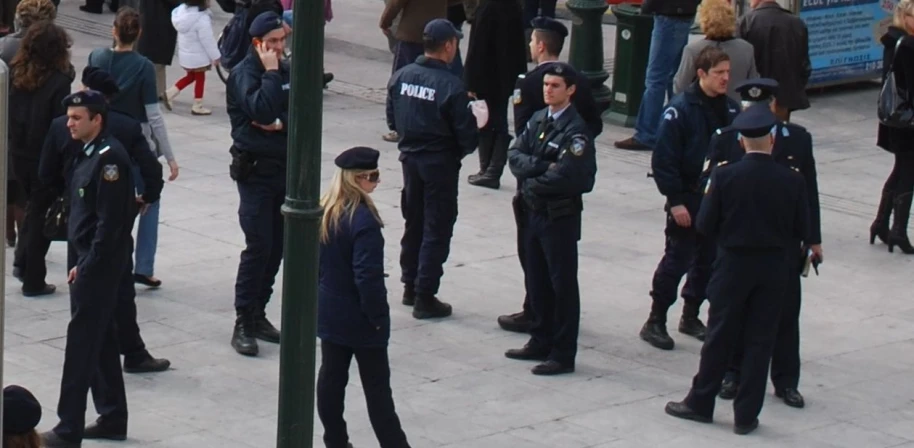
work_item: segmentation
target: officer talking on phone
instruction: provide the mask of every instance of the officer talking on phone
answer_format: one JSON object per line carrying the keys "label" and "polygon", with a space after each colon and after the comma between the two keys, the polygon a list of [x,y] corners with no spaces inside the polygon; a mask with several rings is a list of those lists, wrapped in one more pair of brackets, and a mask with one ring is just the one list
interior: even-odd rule
{"label": "officer talking on phone", "polygon": [[276,343],[280,341],[280,332],[266,319],[265,308],[273,291],[273,284],[283,257],[283,217],[280,210],[285,198],[288,118],[288,100],[290,73],[288,62],[282,59],[287,34],[280,16],[273,11],[260,13],[252,22],[249,31],[252,38],[252,50],[232,71],[227,82],[227,111],[230,118],[232,138],[230,176],[236,181],[240,197],[239,220],[247,244],[241,254],[235,289],[235,304],[237,317],[231,344],[238,354],[255,357],[259,352],[256,339]]}

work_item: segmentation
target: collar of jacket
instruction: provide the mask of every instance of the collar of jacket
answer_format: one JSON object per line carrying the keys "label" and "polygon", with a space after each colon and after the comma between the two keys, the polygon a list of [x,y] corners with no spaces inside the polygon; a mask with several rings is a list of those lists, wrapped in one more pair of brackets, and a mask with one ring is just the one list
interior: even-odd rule
{"label": "collar of jacket", "polygon": [[[573,103],[565,109],[553,123],[553,129],[556,131],[561,131],[572,121],[573,117],[577,115],[576,109]],[[541,120],[546,120],[549,116],[548,105],[542,116]]]}
{"label": "collar of jacket", "polygon": [[702,98],[707,96],[701,89],[700,85],[698,80],[696,80],[684,91],[685,95],[685,99],[692,104],[702,104]]}
{"label": "collar of jacket", "polygon": [[769,154],[758,152],[747,152],[743,157],[743,159],[753,160],[766,162],[774,160],[771,154]]}
{"label": "collar of jacket", "polygon": [[784,8],[778,3],[775,1],[767,1],[758,5],[755,9],[759,10],[764,9],[778,9],[792,14],[792,12]]}
{"label": "collar of jacket", "polygon": [[445,70],[449,67],[443,60],[432,58],[422,55],[417,58],[416,61],[417,64],[434,68],[445,69]]}

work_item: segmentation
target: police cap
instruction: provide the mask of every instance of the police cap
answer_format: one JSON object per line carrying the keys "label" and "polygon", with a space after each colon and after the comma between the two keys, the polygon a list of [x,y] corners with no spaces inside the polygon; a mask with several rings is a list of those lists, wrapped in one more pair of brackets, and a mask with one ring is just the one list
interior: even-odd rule
{"label": "police cap", "polygon": [[354,147],[344,151],[335,158],[335,163],[340,169],[355,170],[374,170],[378,168],[378,163],[380,152],[374,149],[367,147]]}
{"label": "police cap", "polygon": [[10,434],[15,435],[28,433],[36,427],[41,419],[42,411],[40,404],[34,396],[27,390],[19,386],[13,385],[3,388],[3,430],[5,434]]}
{"label": "police cap", "polygon": [[99,92],[105,95],[111,96],[119,92],[119,87],[113,77],[106,71],[97,67],[87,66],[83,71],[81,81],[84,86],[88,88]]}
{"label": "police cap", "polygon": [[453,23],[446,19],[439,18],[430,21],[425,25],[423,33],[423,40],[427,42],[445,42],[453,38],[462,39],[464,34],[454,26]]}
{"label": "police cap", "polygon": [[778,84],[776,80],[768,78],[757,78],[743,81],[734,86],[734,90],[740,94],[742,101],[759,102],[768,101],[777,94]]}
{"label": "police cap", "polygon": [[97,109],[104,109],[107,103],[106,98],[102,93],[94,90],[84,90],[69,95],[63,99],[62,103],[64,107],[77,107],[82,106]]}
{"label": "police cap", "polygon": [[256,17],[252,22],[248,30],[251,37],[257,38],[261,38],[272,31],[283,28],[283,22],[281,17],[273,11],[266,11],[256,16]]}
{"label": "police cap", "polygon": [[554,62],[549,64],[548,63],[544,71],[544,75],[550,75],[561,76],[565,81],[567,88],[576,84],[577,74],[576,70],[569,64],[562,62]]}
{"label": "police cap", "polygon": [[531,21],[531,24],[534,29],[556,33],[558,35],[563,38],[567,37],[568,33],[567,27],[559,21],[549,17],[540,16],[535,18]]}
{"label": "police cap", "polygon": [[755,138],[762,137],[771,133],[772,129],[777,124],[777,118],[771,111],[767,104],[756,104],[748,108],[739,114],[728,128],[730,130],[737,131],[743,136],[749,138]]}

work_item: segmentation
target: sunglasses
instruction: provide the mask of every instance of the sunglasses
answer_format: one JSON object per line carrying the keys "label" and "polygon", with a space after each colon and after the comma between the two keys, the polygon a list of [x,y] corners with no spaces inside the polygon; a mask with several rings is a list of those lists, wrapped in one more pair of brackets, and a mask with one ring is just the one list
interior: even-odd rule
{"label": "sunglasses", "polygon": [[372,183],[376,183],[379,181],[380,175],[379,171],[373,171],[373,172],[365,174],[359,176],[359,178],[364,178],[368,180],[368,181]]}

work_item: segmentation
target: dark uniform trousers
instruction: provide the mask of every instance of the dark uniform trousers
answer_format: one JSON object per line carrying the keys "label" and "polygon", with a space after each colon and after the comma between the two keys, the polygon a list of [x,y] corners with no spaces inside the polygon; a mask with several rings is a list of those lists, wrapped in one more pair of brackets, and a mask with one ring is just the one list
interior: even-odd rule
{"label": "dark uniform trousers", "polygon": [[41,290],[45,285],[47,271],[45,258],[51,242],[43,233],[46,212],[55,199],[52,190],[43,186],[38,177],[38,161],[14,156],[12,161],[14,173],[28,201],[25,218],[19,241],[15,250],[14,266],[21,268],[23,272],[23,289],[28,292]]}
{"label": "dark uniform trousers", "polygon": [[532,346],[538,349],[550,350],[549,358],[566,366],[574,366],[579,329],[580,307],[580,296],[578,280],[578,243],[581,232],[581,211],[551,220],[545,210],[539,211],[527,208],[525,227],[522,232],[525,244],[525,278],[526,288],[535,320],[530,332]]}
{"label": "dark uniform trousers", "polygon": [[756,419],[762,408],[766,388],[768,368],[775,341],[777,325],[783,305],[790,270],[784,250],[775,249],[738,251],[721,248],[713,265],[713,273],[708,287],[710,302],[707,336],[702,348],[699,368],[685,402],[694,412],[712,418],[716,399],[735,347],[742,346],[745,355],[741,363],[742,383],[734,402],[735,424],[748,425]]}
{"label": "dark uniform trousers", "polygon": [[273,166],[263,164],[259,161],[257,171],[244,181],[236,182],[240,196],[239,217],[240,225],[245,236],[246,247],[241,253],[235,288],[235,309],[252,311],[257,316],[264,316],[265,308],[271,297],[276,276],[283,258],[284,218],[281,213],[281,207],[285,199],[286,183],[285,170],[277,164]]}
{"label": "dark uniform trousers", "polygon": [[[521,267],[525,277],[527,272],[526,263],[526,242],[524,233],[527,219],[525,211],[524,199],[519,191],[512,200],[512,205],[514,213],[516,228],[517,252]],[[522,310],[525,316],[530,317],[534,316],[530,300],[530,293],[525,294]]]}
{"label": "dark uniform trousers", "polygon": [[667,310],[675,303],[681,280],[686,275],[686,283],[682,290],[682,296],[686,304],[697,309],[707,295],[707,287],[711,275],[710,268],[714,258],[716,249],[715,245],[695,230],[695,223],[700,196],[695,196],[686,205],[692,218],[692,226],[687,228],[677,225],[672,215],[668,212],[665,230],[665,245],[664,254],[653,276],[651,295],[653,299],[652,317],[665,318]]}
{"label": "dark uniform trousers", "polygon": [[401,245],[400,263],[402,272],[401,280],[406,286],[413,285],[417,294],[436,295],[438,291],[443,273],[443,265],[448,258],[453,230],[458,211],[457,203],[459,175],[461,163],[455,152],[428,152],[400,153],[403,173],[403,188],[401,194],[401,208],[405,224]]}

